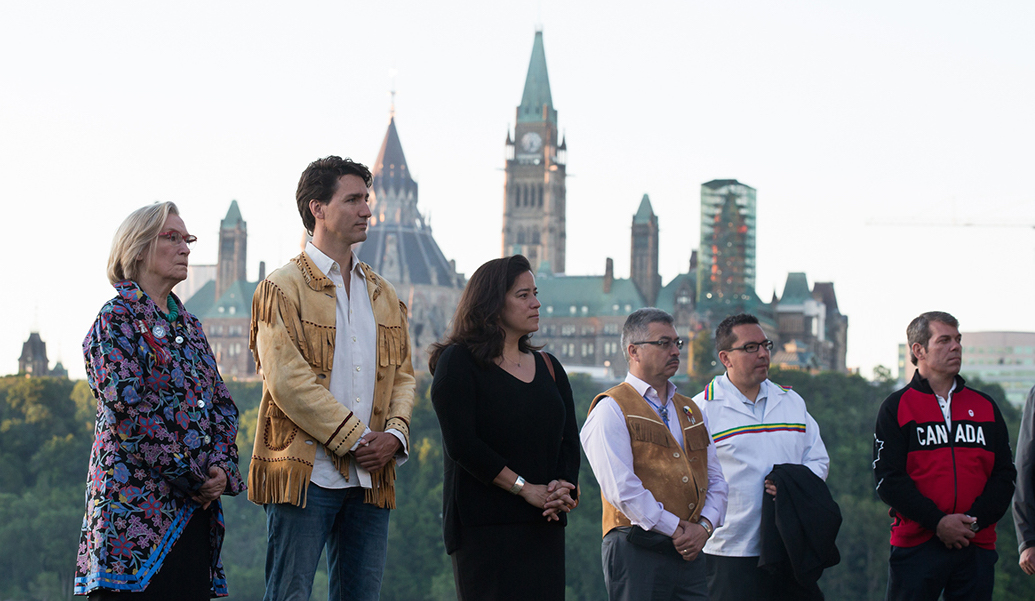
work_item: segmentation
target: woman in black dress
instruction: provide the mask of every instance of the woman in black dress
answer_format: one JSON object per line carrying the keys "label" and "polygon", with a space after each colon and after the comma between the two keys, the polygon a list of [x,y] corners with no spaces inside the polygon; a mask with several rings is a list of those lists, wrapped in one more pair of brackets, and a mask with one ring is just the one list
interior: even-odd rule
{"label": "woman in black dress", "polygon": [[452,559],[458,600],[479,600],[531,598],[541,601],[564,598],[564,528],[567,514],[577,503],[576,485],[580,460],[578,432],[570,384],[558,360],[530,345],[530,334],[538,330],[540,303],[528,260],[519,255],[488,261],[472,274],[455,313],[450,336],[432,346],[428,367],[434,375],[432,399],[441,427],[445,449],[443,505],[445,546]]}

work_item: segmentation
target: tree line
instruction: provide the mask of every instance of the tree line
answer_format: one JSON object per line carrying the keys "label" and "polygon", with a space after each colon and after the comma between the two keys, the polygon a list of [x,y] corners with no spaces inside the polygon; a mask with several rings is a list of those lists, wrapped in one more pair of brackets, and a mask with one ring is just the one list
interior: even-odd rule
{"label": "tree line", "polygon": [[[11,376],[0,379],[0,600],[71,600],[74,565],[83,513],[87,463],[92,441],[95,401],[85,381]],[[771,379],[799,391],[819,425],[832,462],[827,482],[844,518],[837,541],[842,563],[826,571],[819,583],[828,599],[882,600],[886,583],[890,520],[887,507],[875,495],[871,468],[873,425],[879,404],[896,386],[887,376],[872,383],[859,376],[836,373],[809,374],[774,370]],[[430,377],[420,377],[411,423],[410,460],[398,470],[397,508],[392,514],[389,532],[389,554],[382,592],[385,601],[443,601],[455,599],[451,564],[442,543],[442,448],[439,428],[429,397]],[[262,598],[265,551],[265,513],[243,496],[223,499],[227,531],[222,554],[232,601],[257,601]],[[606,598],[600,564],[601,504],[598,485],[583,458],[580,506],[570,514],[566,537],[567,599],[593,601]],[[1009,514],[998,524],[995,600],[1017,601],[1035,598],[1035,580],[1020,572],[1013,522]],[[238,439],[243,473],[247,473],[262,386],[256,382],[227,382],[242,417]],[[581,426],[593,396],[608,387],[582,375],[572,375],[571,382]],[[1000,387],[967,381],[997,399],[1015,441],[1020,411],[1008,403]],[[702,389],[707,379],[677,381],[680,391],[691,396]],[[325,566],[320,566],[312,599],[326,599]]]}

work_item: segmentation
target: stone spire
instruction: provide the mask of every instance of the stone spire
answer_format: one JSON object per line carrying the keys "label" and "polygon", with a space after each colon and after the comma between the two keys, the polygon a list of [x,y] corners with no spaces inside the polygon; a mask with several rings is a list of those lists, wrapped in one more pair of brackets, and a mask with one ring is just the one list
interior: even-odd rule
{"label": "stone spire", "polygon": [[221,220],[220,227],[215,299],[218,300],[237,280],[246,281],[247,225],[243,219],[237,201],[233,199],[225,217]]}
{"label": "stone spire", "polygon": [[423,220],[417,209],[418,185],[411,176],[401,144],[394,118],[394,102],[389,124],[373,168],[373,198],[371,202],[371,210],[373,214],[372,225],[385,222],[397,222],[411,224],[419,221],[423,226]]}
{"label": "stone spire", "polygon": [[659,271],[659,227],[657,217],[654,213],[648,195],[644,194],[638,209],[632,220],[631,233],[631,256],[630,277],[642,296],[646,306],[655,306],[661,285],[661,279]]}
{"label": "stone spire", "polygon": [[517,123],[546,121],[556,125],[557,121],[557,113],[553,106],[545,55],[542,30],[536,32],[521,103],[517,109]]}

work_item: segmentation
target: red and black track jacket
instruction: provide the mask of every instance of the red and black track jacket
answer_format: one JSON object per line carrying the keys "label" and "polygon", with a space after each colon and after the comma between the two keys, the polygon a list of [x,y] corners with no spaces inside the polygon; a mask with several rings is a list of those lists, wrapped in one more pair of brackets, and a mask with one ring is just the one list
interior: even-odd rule
{"label": "red and black track jacket", "polygon": [[876,419],[873,466],[878,496],[892,508],[891,545],[901,547],[912,547],[927,541],[934,536],[939,520],[947,514],[963,513],[976,518],[980,530],[970,542],[985,549],[994,549],[996,537],[995,524],[1005,513],[1011,501],[1016,473],[1013,464],[1006,425],[997,405],[988,395],[966,387],[963,378],[957,375],[951,401],[951,432],[947,429],[939,403],[928,382],[917,372],[907,387],[892,394],[883,403]]}

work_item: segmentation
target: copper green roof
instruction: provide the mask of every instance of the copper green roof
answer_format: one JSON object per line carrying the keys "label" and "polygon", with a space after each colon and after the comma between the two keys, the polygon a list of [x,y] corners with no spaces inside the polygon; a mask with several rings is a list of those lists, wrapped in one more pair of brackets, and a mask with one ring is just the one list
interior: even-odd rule
{"label": "copper green roof", "polygon": [[214,295],[215,293],[215,280],[209,280],[188,299],[184,301],[184,305],[187,311],[199,318],[203,317],[213,305],[215,301]]}
{"label": "copper green roof", "polygon": [[717,324],[723,317],[743,312],[755,315],[765,326],[776,325],[772,318],[772,310],[769,305],[761,300],[753,289],[748,289],[746,293],[739,295],[730,295],[720,298],[713,298],[701,297],[697,299],[697,308],[699,312],[711,313],[713,323]]}
{"label": "copper green roof", "polygon": [[625,315],[643,306],[643,299],[633,282],[628,279],[613,279],[610,292],[604,293],[604,276],[553,276],[541,273],[537,274],[536,283],[539,293],[539,299],[543,306],[540,310],[541,315],[552,317],[575,316],[585,317],[590,316]]}
{"label": "copper green roof", "polygon": [[225,217],[221,222],[220,229],[236,229],[238,223],[244,223],[243,219],[236,200],[232,200],[231,204]]}
{"label": "copper green roof", "polygon": [[812,300],[812,295],[809,289],[806,274],[802,272],[794,272],[788,274],[780,304],[803,304],[808,300]]}
{"label": "copper green roof", "polygon": [[[613,279],[610,293],[604,293],[604,276],[554,276],[540,272],[536,276],[539,299],[543,306],[541,315],[551,317],[579,316],[590,317],[625,315],[645,306],[645,301],[631,279]],[[692,297],[696,289],[696,274],[686,273],[678,275],[660,289],[655,306],[670,313],[675,310],[677,293],[682,289]]]}
{"label": "copper green roof", "polygon": [[521,103],[517,110],[517,119],[518,123],[543,121],[543,105],[547,106],[546,121],[556,124],[557,118],[556,111],[553,107],[544,49],[542,31],[537,31],[536,33]]}
{"label": "copper green roof", "polygon": [[648,194],[644,194],[638,209],[634,217],[633,223],[648,223],[654,215]]}
{"label": "copper green roof", "polygon": [[239,317],[249,318],[252,300],[258,282],[247,282],[243,280],[238,280],[227,289],[224,293],[207,311],[204,315],[197,315],[203,322],[207,319],[216,318]]}
{"label": "copper green roof", "polygon": [[680,289],[685,283],[687,287],[686,292],[692,297],[696,296],[696,273],[684,273],[678,275],[660,289],[657,296],[656,307],[671,313],[674,311],[676,303],[676,296]]}

